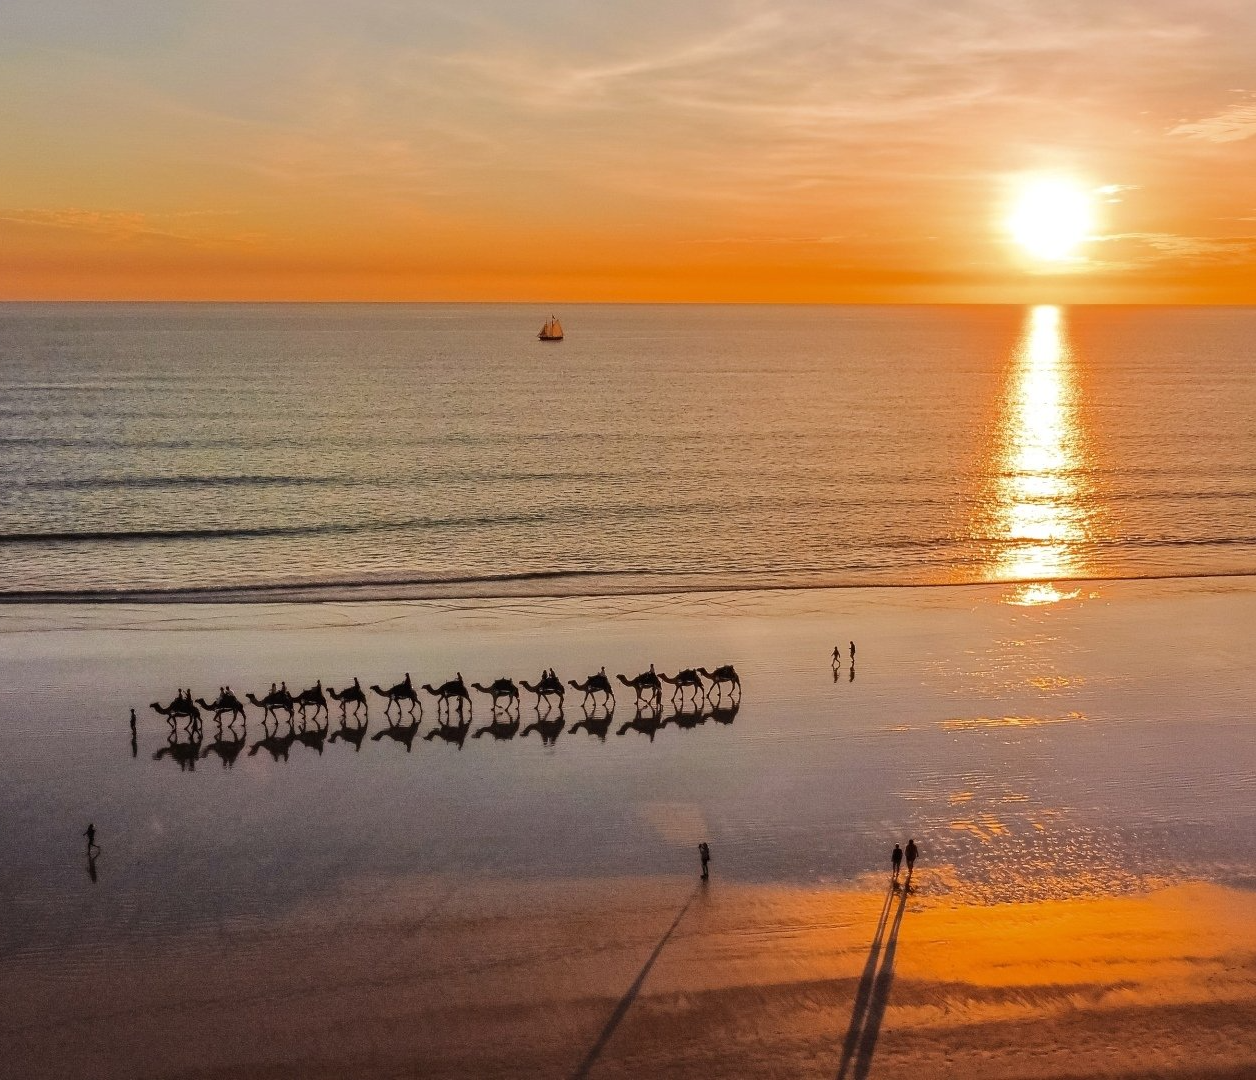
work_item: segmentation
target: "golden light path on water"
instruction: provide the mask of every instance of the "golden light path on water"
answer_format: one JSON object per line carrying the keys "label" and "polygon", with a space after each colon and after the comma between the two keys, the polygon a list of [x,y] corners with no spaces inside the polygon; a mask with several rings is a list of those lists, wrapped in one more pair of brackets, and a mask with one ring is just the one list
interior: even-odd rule
{"label": "golden light path on water", "polygon": [[1032,582],[1017,589],[1010,600],[1021,604],[1050,603],[1068,596],[1049,582],[1053,579],[1076,577],[1087,572],[1077,549],[1086,536],[1086,518],[1078,478],[1083,470],[1083,436],[1077,410],[1077,380],[1061,308],[1042,304],[1030,309],[1008,383],[999,428],[999,462],[994,525],[1000,543],[992,572],[993,579]]}

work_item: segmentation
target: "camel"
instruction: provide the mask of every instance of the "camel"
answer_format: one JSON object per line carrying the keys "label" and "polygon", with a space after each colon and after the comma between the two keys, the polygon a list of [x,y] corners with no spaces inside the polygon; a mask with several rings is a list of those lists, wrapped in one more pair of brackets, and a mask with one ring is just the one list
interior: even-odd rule
{"label": "camel", "polygon": [[513,702],[517,707],[519,699],[519,690],[513,680],[507,677],[497,678],[489,687],[476,682],[471,685],[473,689],[492,697],[492,709],[497,710],[499,700],[505,698],[507,710]]}
{"label": "camel", "polygon": [[599,716],[596,704],[591,709],[582,703],[581,707],[585,718],[573,724],[570,730],[573,734],[581,728],[604,742],[614,717],[613,697],[609,706]]}
{"label": "camel", "polygon": [[[338,730],[330,734],[329,741],[334,742],[338,740],[342,740],[354,746],[355,752],[360,752],[362,742],[367,730],[369,720],[364,718],[350,727],[347,717],[342,716]],[[359,719],[355,711],[355,720]]]}
{"label": "camel", "polygon": [[647,735],[652,743],[656,732],[660,729],[661,711],[661,706],[656,700],[646,704],[638,703],[633,719],[623,724],[617,732],[617,736],[622,736],[629,730],[634,730]]}
{"label": "camel", "polygon": [[279,689],[273,689],[263,698],[259,700],[252,692],[246,693],[246,698],[253,706],[263,709],[263,717],[273,716],[277,721],[280,709],[287,713],[289,720],[293,718],[294,708],[294,700],[292,696],[287,690],[285,685]]}
{"label": "camel", "polygon": [[324,744],[329,734],[329,721],[325,715],[322,727],[318,726],[316,710],[314,717],[314,722],[312,730],[307,727],[306,721],[303,714],[299,730],[295,733],[297,740],[303,745],[315,750],[321,756],[323,752]]}
{"label": "camel", "polygon": [[603,694],[603,704],[610,708],[614,706],[614,696],[612,687],[604,666],[598,672],[589,676],[581,684],[571,679],[568,684],[573,689],[583,692],[585,702],[592,698],[596,705],[596,695]]}
{"label": "camel", "polygon": [[652,663],[649,670],[629,679],[619,673],[616,678],[625,685],[634,689],[638,706],[644,700],[661,701],[661,683]]}
{"label": "camel", "polygon": [[168,737],[167,745],[158,749],[153,755],[153,760],[157,761],[168,755],[178,763],[181,771],[193,771],[199,758],[203,738],[199,724],[190,729],[188,740],[180,740],[173,728]]}
{"label": "camel", "polygon": [[331,687],[327,687],[327,693],[340,704],[342,719],[346,714],[347,705],[353,703],[355,717],[363,707],[369,712],[369,704],[358,679],[355,677],[353,685],[339,692]]}
{"label": "camel", "polygon": [[443,741],[456,745],[460,751],[470,729],[471,720],[469,718],[460,720],[456,725],[445,721],[440,722],[436,727],[425,736],[425,741],[430,741],[435,738],[439,738]]}
{"label": "camel", "polygon": [[177,719],[182,717],[190,720],[194,723],[199,723],[201,719],[201,713],[190,697],[186,698],[180,694],[167,706],[163,706],[158,702],[152,702],[150,707],[173,725]]}
{"label": "camel", "polygon": [[315,687],[304,690],[293,698],[294,705],[298,707],[304,717],[308,708],[313,708],[315,718],[321,710],[326,718],[328,710],[326,698],[320,679],[316,683]]}
{"label": "camel", "polygon": [[222,725],[219,719],[216,737],[204,749],[200,755],[202,759],[208,756],[211,752],[217,754],[221,761],[224,768],[231,768],[244,746],[247,738],[247,729],[246,725],[237,735],[233,726],[234,722],[234,716],[228,727],[232,734],[232,738],[224,738]]}
{"label": "camel", "polygon": [[526,738],[532,731],[539,732],[544,746],[554,746],[558,737],[562,734],[565,727],[565,722],[561,702],[556,716],[551,720],[547,714],[523,730],[521,737]]}
{"label": "camel", "polygon": [[494,714],[490,724],[480,728],[472,734],[472,738],[479,738],[486,734],[490,735],[497,741],[507,741],[512,739],[519,730],[520,720],[518,716],[507,713],[504,721]]}
{"label": "camel", "polygon": [[290,717],[287,734],[279,735],[279,726],[276,718],[276,733],[272,736],[264,725],[265,736],[250,747],[247,756],[252,757],[256,755],[259,749],[266,749],[276,764],[281,760],[288,762],[290,748],[298,737]]}
{"label": "camel", "polygon": [[713,671],[709,671],[705,668],[697,668],[697,674],[710,681],[712,685],[707,692],[715,690],[718,696],[722,691],[722,684],[730,684],[730,693],[734,692],[739,696],[741,688],[740,679],[733,665],[729,664],[718,667]]}
{"label": "camel", "polygon": [[207,712],[213,712],[215,721],[219,721],[223,713],[228,712],[232,714],[229,723],[233,725],[236,719],[245,717],[244,705],[239,699],[228,687],[220,688],[219,696],[214,702],[210,703],[201,698],[196,699],[196,705]]}
{"label": "camel", "polygon": [[420,720],[412,717],[409,723],[402,725],[400,714],[395,722],[390,719],[387,720],[387,726],[377,732],[371,737],[373,742],[377,742],[386,737],[390,738],[404,746],[408,754],[412,749],[412,744],[420,724]]}
{"label": "camel", "polygon": [[425,683],[422,688],[428,693],[438,698],[438,711],[441,704],[445,705],[448,711],[452,700],[457,699],[460,715],[464,699],[468,706],[472,705],[470,695],[460,671],[455,678],[435,687]]}
{"label": "camel", "polygon": [[550,706],[550,697],[557,697],[561,709],[565,692],[562,682],[556,675],[552,669],[542,672],[542,676],[535,685],[529,683],[525,680],[521,680],[520,684],[522,688],[536,695],[538,709],[542,701],[545,700],[547,711]]}
{"label": "camel", "polygon": [[659,674],[660,681],[674,686],[672,698],[674,702],[678,694],[683,701],[686,690],[691,688],[697,698],[705,695],[705,687],[697,672],[693,669],[681,669],[675,677],[670,677],[665,674]]}
{"label": "camel", "polygon": [[410,673],[407,672],[403,681],[386,690],[373,683],[370,688],[376,694],[388,700],[385,711],[387,716],[393,705],[397,705],[400,712],[401,703],[405,702],[409,704],[409,710],[412,716],[416,705],[422,707],[412,683]]}

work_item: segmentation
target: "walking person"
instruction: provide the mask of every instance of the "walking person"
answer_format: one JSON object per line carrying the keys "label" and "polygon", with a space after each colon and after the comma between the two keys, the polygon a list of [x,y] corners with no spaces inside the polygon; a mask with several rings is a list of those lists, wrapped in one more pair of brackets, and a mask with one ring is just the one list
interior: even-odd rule
{"label": "walking person", "polygon": [[903,849],[896,843],[891,854],[892,870],[892,880],[896,882],[899,876],[903,855]]}
{"label": "walking person", "polygon": [[710,851],[708,843],[704,841],[699,843],[698,847],[700,855],[701,865],[701,880],[706,881],[709,877],[709,871]]}
{"label": "walking person", "polygon": [[90,823],[83,835],[87,838],[87,845],[89,852],[95,847],[95,834],[94,823]]}
{"label": "walking person", "polygon": [[849,643],[849,652],[850,662],[852,666],[854,665],[856,653],[856,649],[854,641],[852,639]]}
{"label": "walking person", "polygon": [[841,650],[839,645],[835,645],[832,656],[832,663],[835,668],[841,666],[842,660]]}
{"label": "walking person", "polygon": [[908,878],[910,879],[918,853],[918,848],[913,839],[909,839],[905,852],[908,874]]}

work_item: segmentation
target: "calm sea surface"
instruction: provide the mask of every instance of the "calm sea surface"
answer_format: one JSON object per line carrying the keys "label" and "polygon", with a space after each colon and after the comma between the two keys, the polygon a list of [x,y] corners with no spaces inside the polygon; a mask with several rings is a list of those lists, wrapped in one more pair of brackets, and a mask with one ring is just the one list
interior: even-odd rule
{"label": "calm sea surface", "polygon": [[544,345],[534,336],[548,311],[533,306],[35,305],[0,305],[0,594],[82,595],[206,590],[392,596],[539,594],[717,586],[907,584],[1256,571],[1256,382],[1256,309],[836,308],[577,306],[561,309],[568,340]]}

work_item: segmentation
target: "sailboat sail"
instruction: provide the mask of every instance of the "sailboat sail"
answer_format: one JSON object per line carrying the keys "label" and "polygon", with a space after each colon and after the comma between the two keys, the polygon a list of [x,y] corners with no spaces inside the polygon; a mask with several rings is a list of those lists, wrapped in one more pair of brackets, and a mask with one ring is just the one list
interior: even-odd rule
{"label": "sailboat sail", "polygon": [[560,321],[552,315],[544,324],[538,336],[542,340],[562,340],[563,336],[563,331]]}

